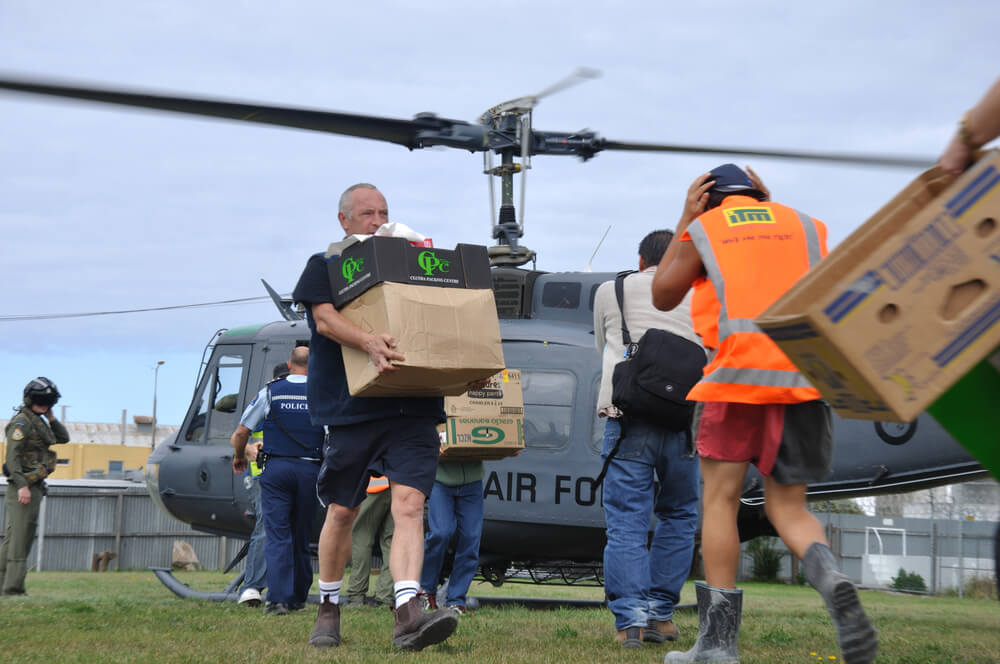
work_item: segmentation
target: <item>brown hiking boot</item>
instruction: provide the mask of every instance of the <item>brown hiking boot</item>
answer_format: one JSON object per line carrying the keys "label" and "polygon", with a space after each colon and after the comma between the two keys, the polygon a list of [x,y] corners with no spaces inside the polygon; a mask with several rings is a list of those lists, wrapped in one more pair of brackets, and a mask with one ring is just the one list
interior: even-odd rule
{"label": "brown hiking boot", "polygon": [[446,609],[439,609],[429,612],[422,610],[418,596],[414,596],[404,604],[398,607],[395,612],[395,624],[393,634],[393,644],[402,649],[418,651],[428,646],[442,642],[454,632],[458,623],[458,619],[454,611]]}
{"label": "brown hiking boot", "polygon": [[672,620],[660,621],[654,619],[650,619],[643,633],[643,640],[647,642],[662,643],[665,641],[676,641],[680,632]]}
{"label": "brown hiking boot", "polygon": [[309,639],[309,644],[315,647],[337,647],[340,643],[340,605],[325,601],[320,604],[314,629]]}
{"label": "brown hiking boot", "polygon": [[641,648],[643,639],[644,628],[635,626],[628,627],[624,630],[618,630],[613,640],[625,648]]}

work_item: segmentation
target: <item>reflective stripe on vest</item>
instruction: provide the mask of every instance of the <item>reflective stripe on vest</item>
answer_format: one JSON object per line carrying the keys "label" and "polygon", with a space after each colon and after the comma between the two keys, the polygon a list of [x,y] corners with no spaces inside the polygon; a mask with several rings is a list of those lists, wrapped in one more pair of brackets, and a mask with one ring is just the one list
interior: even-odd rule
{"label": "reflective stripe on vest", "polygon": [[377,494],[389,488],[389,481],[387,477],[383,476],[371,476],[366,492],[370,494]]}
{"label": "reflective stripe on vest", "polygon": [[[753,318],[730,317],[730,304],[726,298],[727,290],[724,270],[718,259],[716,248],[701,219],[716,223],[715,218],[725,214],[725,208],[717,208],[691,223],[687,230],[700,256],[716,300],[712,303],[708,291],[701,300],[701,309],[692,319],[706,321],[705,311],[710,307],[718,307],[717,326],[703,326],[699,333],[704,338],[717,337],[719,350],[705,369],[705,377],[689,392],[688,399],[705,401],[730,401],[748,403],[795,403],[819,398],[819,394],[754,322]],[[815,222],[807,215],[794,210],[803,232],[805,258],[809,269],[813,268],[823,256],[823,248]],[[780,206],[754,202],[754,206],[767,207],[776,220],[782,218],[787,229],[787,215]],[[775,299],[791,286],[787,272],[777,279],[783,292],[775,294]],[[729,270],[735,270],[738,266],[730,265]]]}

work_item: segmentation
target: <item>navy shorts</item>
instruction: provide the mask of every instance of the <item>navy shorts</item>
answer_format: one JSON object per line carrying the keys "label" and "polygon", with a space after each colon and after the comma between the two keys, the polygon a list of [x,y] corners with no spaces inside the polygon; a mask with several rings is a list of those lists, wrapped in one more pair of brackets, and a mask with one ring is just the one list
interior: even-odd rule
{"label": "navy shorts", "polygon": [[430,495],[435,479],[440,448],[440,439],[436,428],[437,422],[433,417],[400,416],[344,426],[330,426],[324,449],[324,458],[317,481],[317,496],[324,507],[334,504],[346,507],[356,507],[364,501],[370,476],[374,474],[387,476],[391,483],[414,487],[426,496]]}

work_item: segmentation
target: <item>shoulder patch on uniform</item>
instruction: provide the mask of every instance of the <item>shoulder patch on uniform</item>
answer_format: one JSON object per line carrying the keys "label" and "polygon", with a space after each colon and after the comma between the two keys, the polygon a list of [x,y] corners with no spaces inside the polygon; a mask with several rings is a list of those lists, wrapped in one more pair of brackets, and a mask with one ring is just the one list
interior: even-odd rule
{"label": "shoulder patch on uniform", "polygon": [[24,432],[20,426],[15,425],[14,430],[11,435],[11,439],[17,441],[24,439]]}

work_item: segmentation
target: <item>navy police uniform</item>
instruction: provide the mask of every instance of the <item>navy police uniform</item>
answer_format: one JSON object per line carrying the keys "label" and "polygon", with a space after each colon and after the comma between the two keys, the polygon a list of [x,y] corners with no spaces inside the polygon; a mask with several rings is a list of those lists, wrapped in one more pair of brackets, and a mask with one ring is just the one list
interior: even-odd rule
{"label": "navy police uniform", "polygon": [[315,487],[322,456],[324,437],[323,428],[311,424],[307,404],[307,376],[292,374],[284,378],[271,382],[261,390],[242,416],[241,424],[252,430],[262,426],[264,440],[261,452],[264,456],[266,469],[260,479],[262,509],[267,539],[265,550],[267,575],[267,602],[295,608],[305,605],[312,580],[310,537],[317,504]]}

